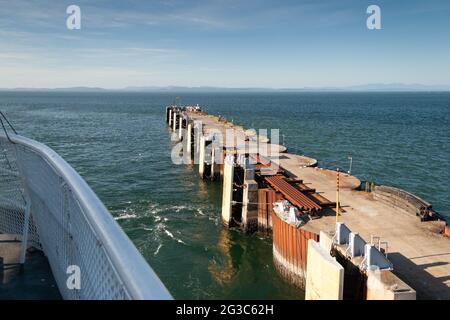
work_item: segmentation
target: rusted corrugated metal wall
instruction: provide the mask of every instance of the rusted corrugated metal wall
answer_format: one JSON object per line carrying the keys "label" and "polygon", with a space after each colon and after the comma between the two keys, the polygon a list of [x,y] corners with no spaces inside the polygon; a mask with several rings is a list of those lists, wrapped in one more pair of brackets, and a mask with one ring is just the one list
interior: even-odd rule
{"label": "rusted corrugated metal wall", "polygon": [[278,217],[273,210],[273,203],[283,199],[283,195],[270,188],[258,189],[258,227],[260,231],[272,231],[273,246],[274,252],[274,261],[276,269],[289,281],[295,285],[304,289],[306,276],[307,252],[308,239],[319,240],[319,235],[294,226],[289,224]]}
{"label": "rusted corrugated metal wall", "polygon": [[300,269],[301,270],[306,271],[307,255],[307,247],[309,239],[314,239],[315,241],[319,241],[319,235],[315,233],[307,231],[302,228],[297,228],[287,223],[281,219],[274,213],[272,213],[272,221],[273,225],[272,229],[273,235],[273,247],[277,250],[278,254],[282,256],[287,263],[294,268],[293,272]]}
{"label": "rusted corrugated metal wall", "polygon": [[269,189],[259,189],[258,192],[258,229],[261,231],[266,231],[270,228],[268,228],[269,224],[268,203],[268,193]]}
{"label": "rusted corrugated metal wall", "polygon": [[261,231],[270,231],[272,228],[272,221],[273,203],[281,199],[282,198],[281,194],[276,193],[274,190],[268,188],[264,189],[258,189],[258,229]]}

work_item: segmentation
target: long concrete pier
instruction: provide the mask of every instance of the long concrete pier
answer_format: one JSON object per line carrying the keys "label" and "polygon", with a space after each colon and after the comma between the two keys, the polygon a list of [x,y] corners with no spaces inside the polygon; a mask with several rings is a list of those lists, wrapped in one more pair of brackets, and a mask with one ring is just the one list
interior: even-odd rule
{"label": "long concrete pier", "polygon": [[[175,147],[171,157],[177,156],[185,162],[197,164],[200,176],[205,179],[220,180],[223,186],[222,209],[222,220],[225,226],[238,227],[247,232],[261,231],[273,235],[273,249],[275,266],[288,280],[306,290],[308,298],[407,299],[418,298],[425,299],[450,299],[450,240],[446,224],[427,202],[402,190],[381,186],[367,186],[361,189],[361,180],[344,172],[339,175],[339,207],[340,215],[336,217],[336,171],[320,168],[316,160],[308,157],[289,153],[288,149],[267,133],[248,130],[232,123],[223,118],[207,114],[197,106],[184,107],[168,106],[166,110],[166,120],[172,131],[172,140],[177,141],[179,148]],[[327,279],[330,286],[326,288],[314,287],[318,283],[323,283],[322,274],[313,274],[322,267],[337,271],[326,273],[335,277]],[[275,206],[284,203],[296,216],[275,211]],[[317,268],[311,268],[317,263]]]}

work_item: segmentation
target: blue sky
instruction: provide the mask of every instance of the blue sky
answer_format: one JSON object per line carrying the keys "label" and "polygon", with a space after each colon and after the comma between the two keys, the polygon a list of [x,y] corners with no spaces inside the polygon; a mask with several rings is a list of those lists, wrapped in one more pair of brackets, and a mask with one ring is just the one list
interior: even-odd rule
{"label": "blue sky", "polygon": [[[418,83],[430,85],[450,85],[450,1],[390,0],[386,1],[340,0],[275,1],[261,0],[158,1],[148,0],[96,1],[0,0],[0,87],[48,87],[93,86],[112,88],[131,86],[202,86],[287,88],[355,85],[371,83]],[[66,7],[72,4],[80,6],[82,14],[82,30],[67,30],[66,25]],[[366,25],[366,10],[369,4],[379,5],[382,13],[382,30],[367,30]]]}

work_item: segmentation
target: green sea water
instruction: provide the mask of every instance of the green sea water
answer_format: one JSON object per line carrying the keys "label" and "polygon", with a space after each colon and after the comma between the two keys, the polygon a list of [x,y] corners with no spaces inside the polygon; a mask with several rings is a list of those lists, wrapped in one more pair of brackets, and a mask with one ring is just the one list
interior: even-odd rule
{"label": "green sea water", "polygon": [[77,170],[99,196],[168,288],[175,298],[196,299],[302,299],[305,294],[282,280],[273,268],[271,240],[258,235],[243,235],[239,231],[225,229],[220,223],[221,187],[219,182],[212,183],[199,180],[195,167],[172,164],[170,156],[171,149],[170,132],[165,122],[165,107],[179,95],[183,104],[200,104],[208,112],[222,115],[248,128],[263,129],[279,128],[284,136],[284,143],[289,149],[318,159],[321,166],[347,170],[350,155],[353,159],[352,173],[362,179],[403,188],[433,203],[434,209],[450,218],[450,93],[179,93],[64,93],[0,92],[0,106],[21,134],[49,145]]}

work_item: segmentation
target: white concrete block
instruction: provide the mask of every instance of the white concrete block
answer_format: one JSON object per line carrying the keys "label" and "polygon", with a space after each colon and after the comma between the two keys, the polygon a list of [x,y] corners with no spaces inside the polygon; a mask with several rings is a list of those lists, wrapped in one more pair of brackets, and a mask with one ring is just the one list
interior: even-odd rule
{"label": "white concrete block", "polygon": [[307,266],[306,281],[306,291],[305,300],[343,300],[344,269],[334,258],[330,256],[329,252],[320,246],[318,242],[311,239],[308,242]]}

